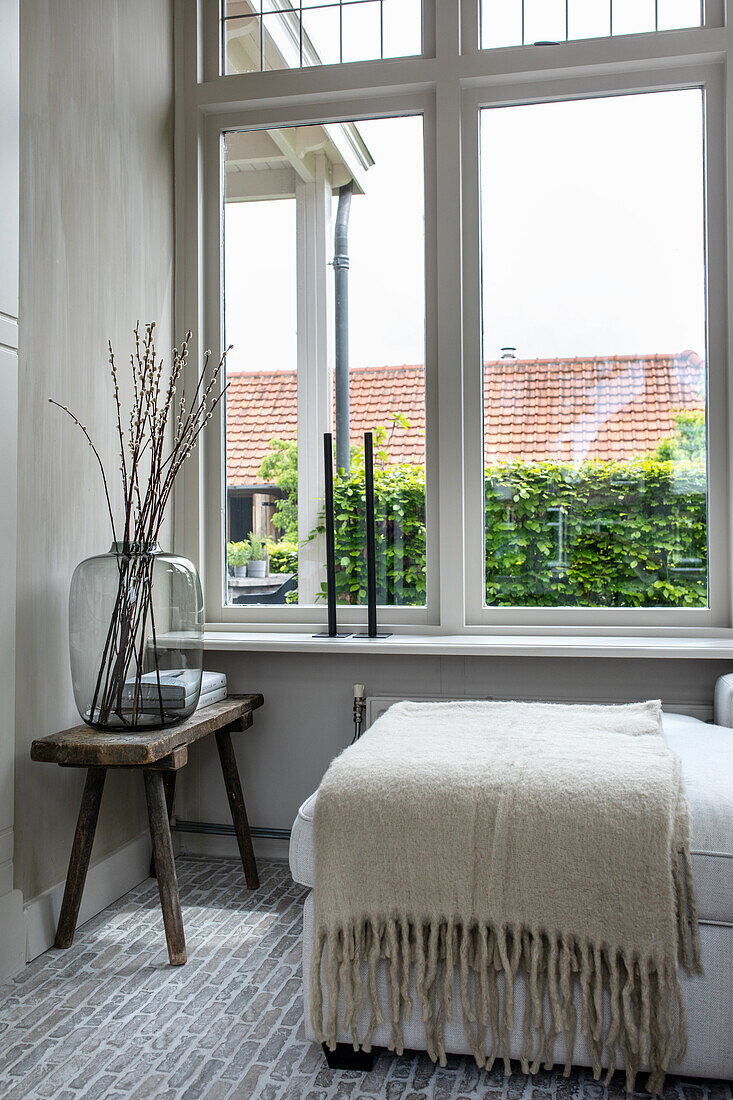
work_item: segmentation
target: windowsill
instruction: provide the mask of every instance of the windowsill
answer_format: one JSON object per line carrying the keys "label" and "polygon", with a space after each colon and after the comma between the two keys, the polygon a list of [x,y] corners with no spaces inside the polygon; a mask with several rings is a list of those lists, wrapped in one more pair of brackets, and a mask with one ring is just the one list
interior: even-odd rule
{"label": "windowsill", "polygon": [[205,633],[204,647],[208,651],[356,654],[488,656],[632,658],[733,660],[733,631],[721,635],[699,636],[686,635],[658,636],[502,635],[393,635],[384,639],[340,639],[316,638],[304,633],[242,632],[211,629]]}

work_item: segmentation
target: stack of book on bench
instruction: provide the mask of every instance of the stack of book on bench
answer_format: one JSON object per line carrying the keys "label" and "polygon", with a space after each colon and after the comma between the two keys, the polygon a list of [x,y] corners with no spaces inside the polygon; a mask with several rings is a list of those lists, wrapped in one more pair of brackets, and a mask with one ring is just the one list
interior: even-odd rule
{"label": "stack of book on bench", "polygon": [[[157,711],[161,701],[166,709],[180,711],[190,707],[194,700],[198,683],[198,672],[189,668],[146,673],[142,675],[140,683],[140,705],[143,712],[150,713]],[[196,710],[227,697],[226,675],[205,670],[202,675],[201,689]],[[125,705],[132,705],[135,689],[135,682],[131,680],[126,682],[125,693]]]}

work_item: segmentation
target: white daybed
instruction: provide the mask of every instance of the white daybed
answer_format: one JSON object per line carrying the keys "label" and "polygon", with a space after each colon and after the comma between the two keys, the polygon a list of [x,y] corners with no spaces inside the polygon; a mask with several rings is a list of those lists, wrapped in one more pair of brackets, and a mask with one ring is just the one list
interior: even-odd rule
{"label": "white daybed", "polygon": [[[681,715],[665,714],[663,723],[666,740],[680,758],[692,820],[692,862],[699,917],[704,975],[691,977],[682,971],[681,980],[687,1014],[688,1048],[681,1064],[671,1067],[672,1072],[689,1076],[733,1079],[733,729]],[[317,791],[301,806],[292,831],[289,862],[294,880],[312,890],[314,881],[313,814]],[[303,982],[306,1036],[316,1042],[310,1019],[310,963],[313,945],[313,896],[310,892],[304,906],[303,943]],[[408,1049],[425,1049],[425,1034],[419,1008],[405,1024],[405,1044]],[[470,1055],[458,1013],[452,1023],[446,1025],[446,1051]],[[592,1064],[581,1035],[577,1038],[573,1060],[576,1065]],[[374,1033],[374,1047],[388,1047],[390,1029],[386,1022]],[[733,727],[731,695],[716,708]],[[523,988],[518,978],[516,1020],[522,1020]],[[563,1064],[565,1053],[562,1036],[555,1044],[555,1062]],[[512,1057],[518,1057],[521,1036],[518,1026],[512,1038]],[[386,978],[380,969],[377,982],[386,1002]],[[360,1031],[363,1035],[368,1023],[368,1008],[364,1005]],[[347,1060],[329,1059],[331,1065],[348,1064]],[[338,1034],[339,1042],[350,1043],[350,1036]],[[367,1068],[368,1059],[363,1056],[360,1064]],[[456,1004],[460,995],[456,984]]]}

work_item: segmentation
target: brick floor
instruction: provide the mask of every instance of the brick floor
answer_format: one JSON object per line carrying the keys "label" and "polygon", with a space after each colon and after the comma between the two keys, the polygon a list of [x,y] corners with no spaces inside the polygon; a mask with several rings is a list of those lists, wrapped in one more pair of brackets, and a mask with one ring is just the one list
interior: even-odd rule
{"label": "brick floor", "polygon": [[[264,1100],[479,1100],[622,1100],[624,1094],[619,1073],[607,1090],[580,1069],[567,1080],[559,1074],[543,1073],[534,1078],[479,1072],[471,1059],[450,1056],[447,1068],[434,1067],[426,1055],[380,1055],[371,1074],[328,1071],[320,1049],[304,1040],[300,996],[299,922],[305,890],[293,883],[286,865],[261,861],[261,890],[249,894],[237,861],[183,858],[177,864],[189,955],[186,967],[169,968],[155,882],[149,879],[78,930],[74,946],[66,952],[52,950],[35,960],[15,979],[0,986],[0,1100]],[[664,1100],[733,1100],[730,1085],[721,1082],[685,1080],[669,1077]]]}

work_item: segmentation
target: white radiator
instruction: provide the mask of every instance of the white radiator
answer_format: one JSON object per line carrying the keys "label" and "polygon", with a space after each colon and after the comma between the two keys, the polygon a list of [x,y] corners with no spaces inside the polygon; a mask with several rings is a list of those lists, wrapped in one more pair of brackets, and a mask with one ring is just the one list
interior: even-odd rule
{"label": "white radiator", "polygon": [[[365,728],[369,728],[392,704],[407,700],[419,702],[435,702],[448,701],[458,698],[454,695],[426,694],[415,693],[408,695],[376,696],[366,696],[366,715]],[[713,720],[713,706],[696,703],[674,702],[676,703],[663,704],[665,712],[689,715],[702,721],[709,722]],[[520,701],[537,702],[593,704],[591,703],[610,704],[623,702],[619,699],[577,698],[570,700],[566,698],[524,695]],[[459,697],[463,699],[473,699],[490,700],[498,697],[490,695]]]}

